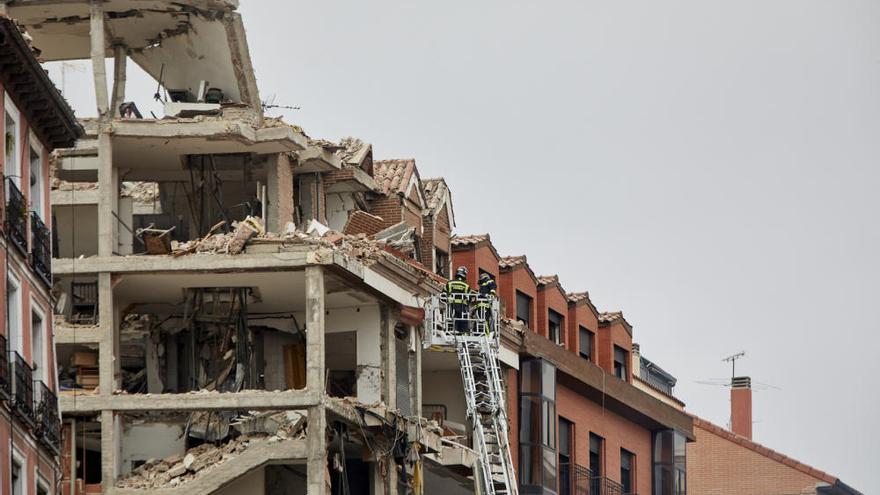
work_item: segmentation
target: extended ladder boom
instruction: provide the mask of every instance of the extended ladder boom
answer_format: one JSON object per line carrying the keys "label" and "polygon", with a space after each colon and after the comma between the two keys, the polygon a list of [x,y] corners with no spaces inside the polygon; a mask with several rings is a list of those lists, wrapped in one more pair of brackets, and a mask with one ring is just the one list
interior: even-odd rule
{"label": "extended ladder boom", "polygon": [[517,495],[518,491],[508,436],[509,426],[506,411],[505,395],[498,359],[499,346],[498,315],[498,300],[493,296],[468,295],[468,305],[454,308],[448,302],[445,293],[432,298],[427,311],[429,330],[425,345],[435,349],[457,352],[461,370],[468,418],[472,425],[474,447],[480,456],[479,465],[474,477],[482,495]]}

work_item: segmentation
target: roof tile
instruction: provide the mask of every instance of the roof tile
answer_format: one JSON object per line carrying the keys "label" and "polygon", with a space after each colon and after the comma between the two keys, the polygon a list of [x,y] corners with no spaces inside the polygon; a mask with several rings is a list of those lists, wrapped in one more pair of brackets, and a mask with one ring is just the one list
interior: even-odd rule
{"label": "roof tile", "polygon": [[478,234],[476,235],[455,235],[450,239],[450,243],[454,246],[463,246],[474,245],[486,241],[490,241],[490,237],[489,234]]}
{"label": "roof tile", "polygon": [[393,159],[391,160],[380,160],[374,162],[374,178],[379,192],[387,195],[393,193],[404,194],[414,171],[415,167],[415,159]]}
{"label": "roof tile", "polygon": [[519,256],[506,256],[501,258],[499,262],[499,268],[512,268],[517,266],[527,264],[527,259],[525,255]]}

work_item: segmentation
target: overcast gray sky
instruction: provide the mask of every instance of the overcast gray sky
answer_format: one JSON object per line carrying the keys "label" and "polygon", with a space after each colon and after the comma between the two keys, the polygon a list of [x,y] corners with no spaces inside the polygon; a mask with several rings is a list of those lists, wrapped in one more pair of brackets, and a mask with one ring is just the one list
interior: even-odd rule
{"label": "overcast gray sky", "polygon": [[[354,135],[373,143],[376,158],[415,157],[423,177],[443,175],[451,185],[459,233],[490,233],[501,254],[526,254],[537,274],[559,274],[566,290],[588,290],[600,310],[623,310],[645,355],[678,377],[677,393],[692,412],[723,426],[728,422],[728,389],[695,382],[730,376],[722,357],[746,349],[737,371],[774,387],[754,392],[754,437],[763,444],[833,474],[866,493],[880,491],[880,412],[878,351],[880,347],[880,232],[877,219],[880,178],[880,2],[795,0],[677,1],[448,1],[442,2],[241,0],[262,98],[303,108],[282,113],[312,136],[331,139]],[[155,87],[136,79],[128,95],[144,109]],[[72,98],[88,115],[88,91]]]}

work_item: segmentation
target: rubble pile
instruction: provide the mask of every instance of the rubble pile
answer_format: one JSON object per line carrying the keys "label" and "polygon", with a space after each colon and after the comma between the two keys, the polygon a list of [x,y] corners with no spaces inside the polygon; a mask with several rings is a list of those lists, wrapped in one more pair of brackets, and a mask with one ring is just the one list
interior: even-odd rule
{"label": "rubble pile", "polygon": [[290,439],[305,439],[305,417],[303,413],[295,411],[265,412],[246,415],[233,424],[234,429],[241,434],[221,444],[204,443],[188,450],[183,454],[175,454],[160,460],[150,459],[127,475],[117,480],[116,488],[141,489],[151,489],[177,486],[222,467],[226,462],[236,458],[255,445],[278,442]]}
{"label": "rubble pile", "polygon": [[146,182],[138,181],[136,182],[123,182],[120,192],[120,197],[131,197],[135,202],[142,203],[153,203],[157,201],[159,197],[159,184],[155,182]]}

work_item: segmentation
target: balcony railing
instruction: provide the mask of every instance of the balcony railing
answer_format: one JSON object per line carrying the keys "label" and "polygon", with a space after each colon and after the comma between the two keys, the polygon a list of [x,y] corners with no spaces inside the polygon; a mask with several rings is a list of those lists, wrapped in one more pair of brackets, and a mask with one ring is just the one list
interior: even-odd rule
{"label": "balcony railing", "polygon": [[12,398],[11,405],[18,416],[29,425],[34,427],[34,401],[32,371],[31,367],[27,363],[18,352],[13,351],[9,353],[12,371]]}
{"label": "balcony railing", "polygon": [[36,426],[35,430],[38,437],[49,449],[58,454],[60,447],[60,421],[58,409],[58,401],[56,395],[50,390],[46,384],[41,381],[33,381],[36,394],[35,400]]}
{"label": "balcony railing", "polygon": [[51,233],[43,221],[35,211],[31,215],[31,230],[32,234],[31,259],[31,265],[34,270],[47,284],[51,286]]}
{"label": "balcony railing", "polygon": [[11,385],[10,370],[7,347],[7,340],[5,336],[0,335],[0,400],[9,400],[11,392]]}
{"label": "balcony railing", "polygon": [[591,471],[587,468],[576,464],[562,463],[559,467],[559,495],[635,495],[637,494],[625,492],[622,485],[618,482],[603,476],[593,476]]}
{"label": "balcony railing", "polygon": [[14,182],[10,181],[6,181],[8,189],[7,199],[6,222],[6,228],[8,236],[23,254],[27,255],[27,207],[24,196]]}

